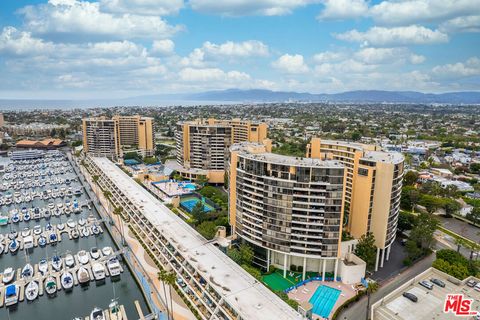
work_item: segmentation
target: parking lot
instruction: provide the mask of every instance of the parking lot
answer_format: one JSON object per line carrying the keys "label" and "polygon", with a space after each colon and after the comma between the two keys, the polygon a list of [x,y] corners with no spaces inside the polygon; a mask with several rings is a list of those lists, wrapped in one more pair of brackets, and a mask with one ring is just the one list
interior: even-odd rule
{"label": "parking lot", "polygon": [[[402,320],[439,319],[454,319],[456,318],[452,313],[446,314],[443,311],[446,295],[462,293],[465,298],[469,298],[474,299],[473,310],[480,310],[480,293],[473,288],[466,285],[466,281],[460,282],[458,285],[448,280],[450,277],[432,268],[431,268],[402,286],[371,307],[373,310],[373,319],[378,320],[391,320],[395,319]],[[446,286],[442,288],[436,285],[430,290],[421,286],[418,282],[424,280],[429,280],[433,278],[439,279],[444,282]],[[405,292],[413,293],[418,299],[418,302],[413,302],[401,295]]]}

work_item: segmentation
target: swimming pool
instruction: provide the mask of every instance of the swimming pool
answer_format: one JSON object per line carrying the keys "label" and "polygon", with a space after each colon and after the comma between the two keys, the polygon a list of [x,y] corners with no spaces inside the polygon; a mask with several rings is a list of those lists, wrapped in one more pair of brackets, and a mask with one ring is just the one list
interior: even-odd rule
{"label": "swimming pool", "polygon": [[189,198],[186,198],[181,200],[180,205],[186,210],[190,213],[198,202],[201,201],[203,202],[203,211],[207,213],[215,210],[213,207],[201,200],[197,198],[193,197]]}
{"label": "swimming pool", "polygon": [[324,285],[322,285],[317,288],[315,292],[309,301],[313,306],[312,312],[324,318],[328,318],[337,300],[341,293],[341,291]]}

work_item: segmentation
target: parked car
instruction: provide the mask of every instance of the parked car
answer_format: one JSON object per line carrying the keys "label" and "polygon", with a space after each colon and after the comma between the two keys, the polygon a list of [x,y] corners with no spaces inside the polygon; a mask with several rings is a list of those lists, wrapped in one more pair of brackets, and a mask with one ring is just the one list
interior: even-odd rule
{"label": "parked car", "polygon": [[420,281],[419,284],[424,287],[430,290],[434,289],[433,288],[433,284],[426,280],[422,280],[424,281]]}
{"label": "parked car", "polygon": [[476,291],[480,291],[480,283],[477,283],[474,287],[474,288]]}
{"label": "parked car", "polygon": [[417,296],[413,294],[408,292],[404,292],[402,295],[406,298],[412,301],[413,302],[417,302],[418,300]]}
{"label": "parked car", "polygon": [[466,285],[470,287],[474,287],[477,283],[475,280],[471,279],[467,281]]}
{"label": "parked car", "polygon": [[433,284],[438,285],[438,286],[443,288],[445,287],[445,283],[442,281],[438,279],[434,278],[430,279],[430,280]]}

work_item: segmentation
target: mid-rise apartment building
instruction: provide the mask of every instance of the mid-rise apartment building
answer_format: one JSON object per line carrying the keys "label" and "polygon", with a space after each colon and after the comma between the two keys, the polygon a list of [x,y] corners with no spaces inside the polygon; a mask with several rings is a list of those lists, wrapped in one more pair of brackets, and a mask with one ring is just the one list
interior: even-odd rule
{"label": "mid-rise apartment building", "polygon": [[355,238],[359,238],[368,232],[374,233],[377,249],[376,270],[383,265],[384,261],[389,259],[391,246],[395,239],[400,208],[400,202],[402,183],[404,172],[404,157],[399,152],[384,152],[377,146],[343,141],[325,140],[318,138],[313,138],[307,148],[306,156],[310,158],[335,160],[343,164],[346,170],[345,195],[345,204],[344,209],[346,230]]}
{"label": "mid-rise apartment building", "polygon": [[97,118],[89,118],[83,119],[83,142],[84,152],[101,157],[107,157],[113,159],[115,159],[120,156],[121,151],[118,131],[118,127],[114,120],[103,117],[99,117]]}
{"label": "mid-rise apartment building", "polygon": [[188,179],[195,179],[199,176],[206,176],[210,183],[223,183],[225,171],[225,163],[228,156],[229,148],[233,143],[243,142],[247,141],[254,142],[261,142],[267,138],[267,125],[264,123],[256,123],[236,119],[230,120],[224,120],[208,119],[206,120],[198,119],[194,121],[178,123],[175,135],[177,154],[177,165],[174,169]]}
{"label": "mid-rise apartment building", "polygon": [[[175,273],[177,280],[174,285],[179,293],[198,314],[200,319],[241,319],[248,320],[265,319],[286,320],[303,319],[303,317],[233,261],[211,242],[204,238],[189,225],[125,173],[109,159],[88,156],[85,161],[88,169],[87,179],[91,184],[111,193],[110,200],[114,206],[123,208],[122,216],[128,223],[129,230],[143,243],[150,257],[164,269]],[[95,185],[92,176],[99,176]]]}
{"label": "mid-rise apartment building", "polygon": [[105,117],[87,118],[83,120],[83,143],[85,152],[98,156],[104,156],[113,159],[123,156],[124,152],[135,151],[144,156],[153,156],[155,147],[154,141],[153,118],[143,117],[138,115],[132,116],[121,116],[117,115],[109,119]]}
{"label": "mid-rise apartment building", "polygon": [[255,263],[265,270],[272,264],[284,270],[284,276],[291,265],[302,266],[304,279],[307,271],[319,272],[323,277],[326,272],[331,272],[337,280],[339,258],[341,257],[341,241],[343,214],[343,203],[346,174],[345,167],[341,162],[334,160],[325,160],[278,155],[270,152],[270,147],[259,143],[241,143],[230,146],[229,181],[229,220],[235,234],[255,248]]}

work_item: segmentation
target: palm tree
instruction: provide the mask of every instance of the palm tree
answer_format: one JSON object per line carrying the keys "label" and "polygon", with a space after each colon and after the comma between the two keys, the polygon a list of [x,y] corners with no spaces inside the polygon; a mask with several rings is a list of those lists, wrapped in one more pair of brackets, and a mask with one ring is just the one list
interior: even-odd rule
{"label": "palm tree", "polygon": [[105,198],[107,201],[108,210],[110,211],[110,199],[112,195],[110,191],[106,190],[102,192],[104,193],[103,194]]}
{"label": "palm tree", "polygon": [[[161,281],[164,295],[166,301],[167,294],[166,296],[166,292],[165,285],[168,273],[165,270],[161,269],[158,273],[158,279]],[[170,316],[170,312],[168,304],[168,302],[166,302],[167,315],[167,319],[171,319]]]}
{"label": "palm tree", "polygon": [[123,207],[115,207],[113,211],[114,215],[116,215],[118,218],[118,224],[120,227],[120,231],[122,239],[122,245],[125,245],[125,238],[123,225],[122,218]]}
{"label": "palm tree", "polygon": [[169,285],[169,293],[170,307],[172,319],[173,319],[173,306],[172,293],[172,289],[176,282],[177,277],[176,276],[173,272],[169,272],[171,273],[167,273],[165,280],[168,285]]}
{"label": "palm tree", "polygon": [[368,284],[366,291],[367,295],[367,304],[366,315],[366,319],[369,320],[370,318],[370,311],[369,313],[370,305],[370,295],[377,291],[379,287],[378,283],[373,281],[369,281]]}

